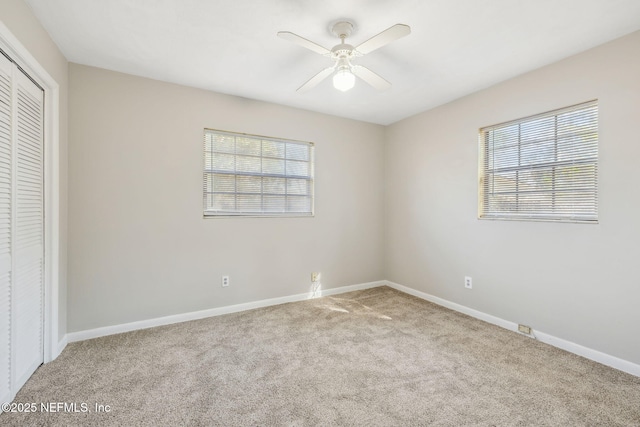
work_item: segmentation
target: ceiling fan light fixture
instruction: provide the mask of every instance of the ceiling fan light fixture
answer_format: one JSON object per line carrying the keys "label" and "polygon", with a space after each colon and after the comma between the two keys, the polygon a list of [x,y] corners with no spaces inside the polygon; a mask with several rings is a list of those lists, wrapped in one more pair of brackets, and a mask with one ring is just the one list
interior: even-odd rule
{"label": "ceiling fan light fixture", "polygon": [[355,84],[355,75],[351,73],[348,69],[343,69],[336,72],[333,77],[333,86],[337,89],[344,92],[349,90],[353,88]]}
{"label": "ceiling fan light fixture", "polygon": [[345,43],[345,39],[351,35],[355,26],[349,21],[339,21],[332,26],[331,32],[340,39],[340,43],[329,49],[291,32],[281,31],[277,33],[278,37],[291,41],[307,49],[332,59],[336,64],[332,67],[328,67],[322,70],[305,82],[297,91],[304,92],[315,87],[326,78],[333,75],[333,84],[336,89],[344,92],[354,88],[356,76],[377,90],[386,90],[392,86],[389,82],[376,73],[361,65],[352,65],[351,60],[362,56],[383,47],[393,41],[410,34],[411,30],[409,26],[404,24],[397,24],[390,27],[355,47],[349,44]]}

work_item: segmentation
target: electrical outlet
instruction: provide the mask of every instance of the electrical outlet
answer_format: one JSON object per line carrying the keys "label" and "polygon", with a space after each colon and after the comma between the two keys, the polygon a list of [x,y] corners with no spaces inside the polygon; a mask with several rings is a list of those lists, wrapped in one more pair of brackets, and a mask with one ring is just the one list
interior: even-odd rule
{"label": "electrical outlet", "polygon": [[223,276],[222,277],[222,281],[221,279],[222,287],[228,287],[230,283],[230,277],[227,275]]}
{"label": "electrical outlet", "polygon": [[311,275],[311,282],[315,283],[319,281],[320,279],[320,272],[312,272]]}
{"label": "electrical outlet", "polygon": [[464,282],[465,288],[472,289],[472,278],[469,276],[465,276],[465,280]]}
{"label": "electrical outlet", "polygon": [[519,324],[518,327],[518,331],[525,334],[530,335],[531,333],[531,327]]}

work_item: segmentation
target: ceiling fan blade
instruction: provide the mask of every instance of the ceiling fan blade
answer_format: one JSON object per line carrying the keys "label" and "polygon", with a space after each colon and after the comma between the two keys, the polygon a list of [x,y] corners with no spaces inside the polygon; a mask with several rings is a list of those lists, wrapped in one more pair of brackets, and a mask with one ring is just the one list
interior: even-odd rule
{"label": "ceiling fan blade", "polygon": [[389,28],[374,36],[357,46],[355,49],[362,54],[367,54],[393,41],[410,34],[411,30],[408,25],[400,24],[396,24]]}
{"label": "ceiling fan blade", "polygon": [[315,75],[305,83],[296,90],[300,92],[304,92],[309,90],[316,86],[322,81],[332,74],[336,67],[330,67],[326,68]]}
{"label": "ceiling fan blade", "polygon": [[363,66],[358,65],[354,65],[351,69],[352,73],[370,85],[379,90],[385,90],[391,88],[391,83],[386,80],[377,74],[367,68]]}
{"label": "ceiling fan blade", "polygon": [[299,45],[322,55],[328,55],[332,52],[330,50],[298,35],[291,32],[286,31],[282,31],[277,33],[278,36],[284,39],[295,43]]}

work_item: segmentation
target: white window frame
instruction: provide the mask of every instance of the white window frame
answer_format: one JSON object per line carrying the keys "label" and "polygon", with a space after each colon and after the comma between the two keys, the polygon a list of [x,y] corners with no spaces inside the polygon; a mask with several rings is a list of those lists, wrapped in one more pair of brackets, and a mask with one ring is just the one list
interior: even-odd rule
{"label": "white window frame", "polygon": [[203,148],[203,217],[208,218],[241,217],[314,217],[314,144],[309,142],[211,129],[204,129]]}
{"label": "white window frame", "polygon": [[587,102],[479,129],[479,148],[478,219],[487,219],[598,223],[598,100]]}

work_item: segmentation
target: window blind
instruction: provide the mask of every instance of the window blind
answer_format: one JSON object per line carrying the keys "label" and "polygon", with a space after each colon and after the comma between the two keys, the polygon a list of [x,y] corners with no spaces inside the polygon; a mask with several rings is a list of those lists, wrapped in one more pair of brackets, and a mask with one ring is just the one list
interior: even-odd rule
{"label": "window blind", "polygon": [[204,216],[313,216],[314,201],[313,196],[314,185],[313,143],[204,129]]}
{"label": "window blind", "polygon": [[597,222],[598,216],[597,178],[598,158],[598,105],[596,100],[585,103],[481,129],[479,133],[480,160],[479,169],[479,218],[530,219],[584,222]]}

